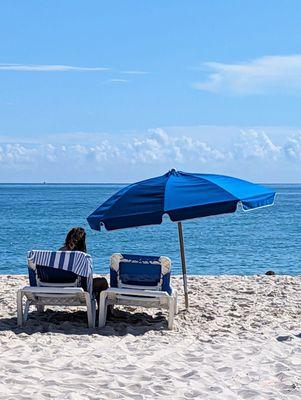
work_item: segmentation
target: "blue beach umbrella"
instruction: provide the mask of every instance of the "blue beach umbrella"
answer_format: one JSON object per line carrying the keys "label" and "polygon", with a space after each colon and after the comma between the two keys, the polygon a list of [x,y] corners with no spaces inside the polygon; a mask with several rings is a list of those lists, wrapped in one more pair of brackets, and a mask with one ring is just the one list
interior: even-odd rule
{"label": "blue beach umbrella", "polygon": [[107,230],[111,230],[157,224],[161,224],[163,215],[167,214],[172,221],[178,223],[178,228],[186,308],[188,308],[188,301],[187,278],[182,225],[181,221],[195,218],[235,212],[239,203],[245,211],[262,207],[273,205],[275,196],[275,192],[263,186],[228,176],[209,174],[188,173],[172,169],[164,175],[131,184],[120,190],[101,205],[87,218],[89,224],[92,229],[99,230],[103,225]]}

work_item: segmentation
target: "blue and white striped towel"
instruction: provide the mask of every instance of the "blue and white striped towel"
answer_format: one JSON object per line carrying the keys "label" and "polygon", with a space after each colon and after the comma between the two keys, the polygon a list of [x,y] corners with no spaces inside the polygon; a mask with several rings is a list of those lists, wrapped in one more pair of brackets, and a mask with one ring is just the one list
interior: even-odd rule
{"label": "blue and white striped towel", "polygon": [[93,282],[93,266],[92,257],[85,253],[78,251],[61,251],[37,250],[33,250],[28,252],[28,259],[36,265],[37,265],[61,269],[72,272],[79,276],[87,278],[87,289],[90,294],[92,294]]}

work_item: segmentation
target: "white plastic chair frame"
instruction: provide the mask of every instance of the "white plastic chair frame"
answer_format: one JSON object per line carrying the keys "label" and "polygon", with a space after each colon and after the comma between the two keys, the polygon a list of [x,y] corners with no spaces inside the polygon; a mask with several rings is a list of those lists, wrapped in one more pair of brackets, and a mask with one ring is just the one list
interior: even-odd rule
{"label": "white plastic chair frame", "polygon": [[[92,298],[89,292],[85,292],[82,287],[78,287],[78,278],[75,282],[69,283],[54,283],[42,282],[38,279],[36,267],[29,259],[28,263],[29,267],[34,270],[38,286],[34,287],[30,286],[26,286],[18,290],[17,295],[17,321],[19,326],[22,327],[27,320],[30,306],[34,304],[39,312],[43,312],[45,306],[82,306],[87,308],[88,328],[95,328],[96,304],[96,299]],[[23,299],[25,296],[26,300],[23,309]]]}
{"label": "white plastic chair frame", "polygon": [[[146,286],[124,285],[123,283],[122,287],[111,287],[100,293],[99,306],[99,316],[98,327],[101,328],[105,326],[107,314],[107,307],[110,305],[121,305],[150,308],[162,308],[168,310],[168,329],[173,329],[174,315],[178,313],[177,298],[177,291],[173,289],[171,295],[165,291],[160,290],[160,286],[156,287],[156,289]],[[122,258],[121,254],[116,253],[111,256],[111,265],[116,261],[117,257]],[[161,257],[162,260],[170,264],[172,262],[166,257]],[[118,283],[120,286],[120,282],[118,278]]]}

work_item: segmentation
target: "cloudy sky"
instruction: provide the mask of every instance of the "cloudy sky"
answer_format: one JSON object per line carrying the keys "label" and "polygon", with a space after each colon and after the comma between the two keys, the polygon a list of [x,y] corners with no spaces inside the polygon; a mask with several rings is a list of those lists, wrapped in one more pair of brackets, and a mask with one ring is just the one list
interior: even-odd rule
{"label": "cloudy sky", "polygon": [[299,1],[238,1],[200,0],[159,2],[142,2],[138,0],[94,1],[53,0],[49,2],[18,0],[1,4],[0,21],[0,182],[128,182],[163,173],[172,168],[190,171],[222,173],[262,182],[301,182],[301,38],[300,21],[301,5]]}

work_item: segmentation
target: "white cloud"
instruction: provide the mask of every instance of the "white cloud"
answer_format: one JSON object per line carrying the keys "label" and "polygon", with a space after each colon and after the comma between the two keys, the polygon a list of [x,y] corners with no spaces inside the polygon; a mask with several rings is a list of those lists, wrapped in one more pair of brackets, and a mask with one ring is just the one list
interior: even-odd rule
{"label": "white cloud", "polygon": [[126,71],[121,71],[122,74],[135,75],[145,75],[149,73],[147,71],[139,70],[124,70]]}
{"label": "white cloud", "polygon": [[287,157],[292,160],[300,160],[301,162],[301,133],[297,133],[292,136],[293,137],[288,138],[287,142],[284,147],[284,151]]}
{"label": "white cloud", "polygon": [[66,65],[62,65],[28,64],[8,64],[2,63],[0,66],[0,71],[4,71],[27,72],[64,72],[77,71],[82,72],[87,71],[85,72],[94,71],[106,71],[110,68],[102,67],[85,67]]}
{"label": "white cloud", "polygon": [[[0,71],[28,72],[73,72],[71,71],[80,72],[93,72],[110,71],[112,68],[98,66],[94,67],[84,66],[62,65],[58,64],[27,64],[5,63],[0,63]],[[129,75],[145,75],[149,73],[142,70],[136,70],[124,70],[119,72],[120,74]],[[111,82],[122,83],[129,82],[125,79],[120,78],[114,79],[114,78],[110,80]]]}
{"label": "white cloud", "polygon": [[245,62],[230,64],[215,62],[207,62],[202,65],[210,71],[206,80],[194,83],[193,86],[197,89],[217,93],[244,95],[274,93],[294,93],[298,94],[301,88],[301,54],[282,56],[265,56]]}
{"label": "white cloud", "polygon": [[193,162],[205,163],[210,162],[217,162],[226,160],[231,154],[218,149],[211,146],[206,142],[186,136],[174,137],[161,128],[149,130],[149,134],[140,138],[136,137],[132,137],[124,142],[114,142],[107,139],[100,140],[98,144],[89,145],[77,144],[73,145],[59,144],[33,144],[35,145],[17,143],[3,144],[0,147],[0,164],[4,167],[27,165],[36,165],[44,163],[62,165],[72,160],[75,169],[93,163],[104,166],[106,164],[116,163],[126,165],[164,165],[168,166],[176,163],[180,165],[190,164]]}
{"label": "white cloud", "polygon": [[245,131],[242,130],[238,141],[233,144],[233,148],[232,152],[235,159],[250,159],[269,160],[276,161],[282,154],[282,150],[281,146],[274,144],[270,137],[266,133],[253,130]]}
{"label": "white cloud", "polygon": [[0,143],[0,181],[17,180],[20,175],[23,181],[39,180],[82,182],[93,181],[124,181],[128,182],[162,173],[173,167],[184,170],[227,174],[253,180],[300,180],[301,160],[301,133],[288,134],[283,142],[279,142],[266,133],[256,130],[245,130],[232,137],[228,143],[213,141],[208,138],[204,140],[197,136],[192,136],[187,133],[175,135],[161,128],[149,130],[146,135],[132,136],[117,140],[113,137],[95,137],[95,142],[83,142],[71,145],[62,143],[51,144],[7,143]]}
{"label": "white cloud", "polygon": [[151,164],[155,162],[162,163],[182,163],[197,161],[203,163],[212,160],[217,161],[225,159],[225,154],[221,151],[213,148],[205,142],[187,136],[175,137],[167,134],[167,132],[160,128],[150,130],[150,134],[146,137],[141,139],[134,139],[133,142],[127,144],[127,147],[131,155],[131,163],[136,164],[142,163]]}
{"label": "white cloud", "polygon": [[112,78],[114,79],[110,79],[109,82],[115,83],[119,83],[121,84],[126,83],[129,81],[125,79],[116,78]]}

